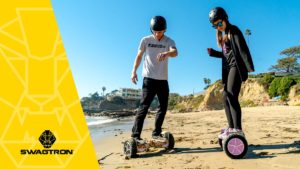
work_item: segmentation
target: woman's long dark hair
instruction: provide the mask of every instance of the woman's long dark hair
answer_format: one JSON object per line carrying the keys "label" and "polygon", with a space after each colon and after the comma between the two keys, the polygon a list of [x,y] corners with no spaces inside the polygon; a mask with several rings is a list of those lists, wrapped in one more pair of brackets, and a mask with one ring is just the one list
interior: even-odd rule
{"label": "woman's long dark hair", "polygon": [[[222,32],[217,30],[216,34],[217,44],[221,49],[224,43],[225,42],[229,40],[228,36],[228,32],[225,31],[224,35],[224,37]],[[227,30],[230,25],[230,22],[229,24],[228,20],[224,21],[226,22],[226,28]]]}

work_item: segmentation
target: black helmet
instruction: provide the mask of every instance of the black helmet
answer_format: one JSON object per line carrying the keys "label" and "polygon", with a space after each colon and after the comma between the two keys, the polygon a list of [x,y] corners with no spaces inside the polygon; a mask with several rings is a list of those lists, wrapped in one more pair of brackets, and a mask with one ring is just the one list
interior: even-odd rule
{"label": "black helmet", "polygon": [[219,7],[215,7],[217,8],[213,8],[210,12],[209,15],[209,19],[211,23],[212,23],[220,19],[228,21],[226,20],[228,20],[228,16],[226,12],[223,8]]}
{"label": "black helmet", "polygon": [[151,20],[150,26],[151,30],[156,31],[161,31],[166,29],[167,27],[166,21],[164,17],[160,16],[154,16]]}

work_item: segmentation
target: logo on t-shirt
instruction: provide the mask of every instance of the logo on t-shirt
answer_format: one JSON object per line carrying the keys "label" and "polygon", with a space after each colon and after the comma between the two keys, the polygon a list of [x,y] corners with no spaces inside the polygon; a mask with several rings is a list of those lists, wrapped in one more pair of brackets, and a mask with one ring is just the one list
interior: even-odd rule
{"label": "logo on t-shirt", "polygon": [[165,48],[167,47],[161,44],[148,44],[148,47],[157,48]]}

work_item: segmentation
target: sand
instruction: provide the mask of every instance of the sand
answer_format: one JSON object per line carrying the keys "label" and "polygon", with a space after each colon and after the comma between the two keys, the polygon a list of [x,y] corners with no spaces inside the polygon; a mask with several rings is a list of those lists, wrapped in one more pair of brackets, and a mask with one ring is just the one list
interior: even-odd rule
{"label": "sand", "polygon": [[[232,160],[223,152],[219,146],[217,136],[222,128],[227,124],[224,110],[173,114],[168,112],[163,126],[165,131],[171,131],[175,138],[175,149],[171,151],[166,151],[163,149],[150,149],[149,152],[141,154],[139,158],[134,158],[126,161],[123,154],[123,146],[122,142],[131,137],[129,132],[122,132],[122,130],[118,133],[96,142],[95,147],[97,155],[100,160],[100,167],[103,169],[139,168],[168,169],[232,169],[300,169],[300,107],[282,106],[274,106],[270,107],[263,107],[243,108],[243,128],[249,145],[248,152],[244,159]],[[143,131],[142,138],[150,138],[153,127],[154,117],[147,117],[148,124]]]}

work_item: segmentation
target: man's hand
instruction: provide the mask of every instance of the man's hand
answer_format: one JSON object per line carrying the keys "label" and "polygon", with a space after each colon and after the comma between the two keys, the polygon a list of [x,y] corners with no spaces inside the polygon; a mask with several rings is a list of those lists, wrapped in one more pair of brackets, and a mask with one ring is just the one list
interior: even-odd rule
{"label": "man's hand", "polygon": [[132,83],[137,84],[138,78],[136,72],[132,72],[131,79]]}
{"label": "man's hand", "polygon": [[157,55],[157,60],[160,62],[165,60],[167,56],[168,55],[164,52],[160,53]]}

